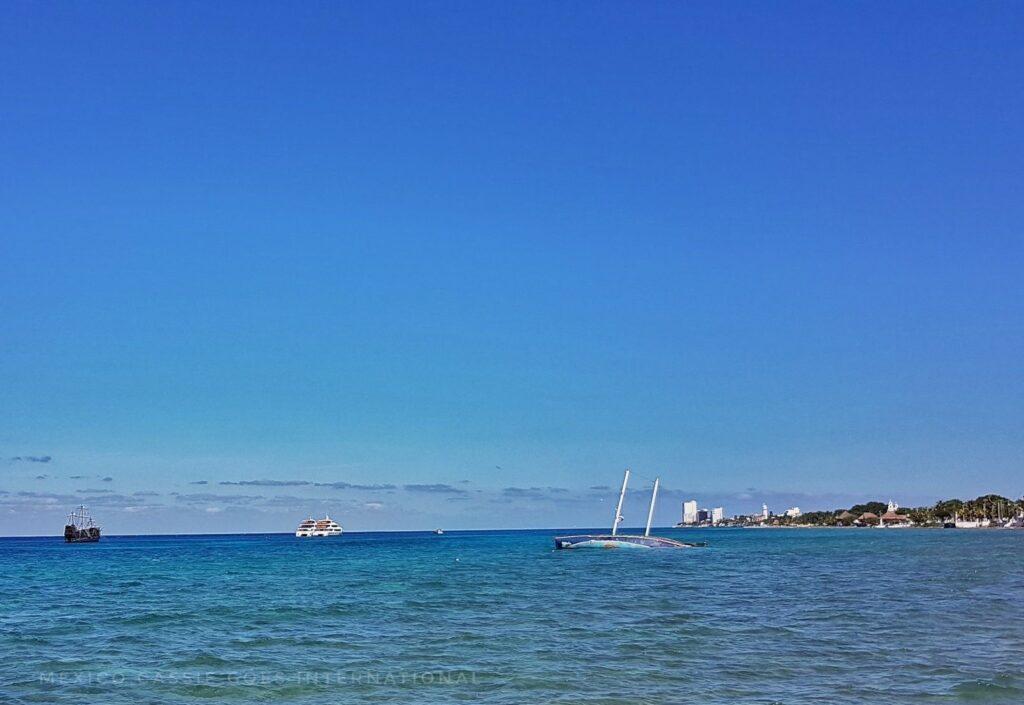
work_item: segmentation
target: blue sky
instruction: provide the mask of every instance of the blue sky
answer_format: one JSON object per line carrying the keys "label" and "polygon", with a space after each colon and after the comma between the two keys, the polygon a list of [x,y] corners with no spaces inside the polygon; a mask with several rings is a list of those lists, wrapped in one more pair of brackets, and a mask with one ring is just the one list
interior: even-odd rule
{"label": "blue sky", "polygon": [[[329,511],[351,529],[603,525],[615,487],[625,466],[634,468],[638,490],[659,474],[668,490],[657,519],[670,524],[688,495],[737,513],[768,503],[822,508],[893,496],[906,504],[993,491],[1020,497],[1024,443],[1024,141],[1024,8],[1018,3],[302,3],[8,3],[0,11],[0,493],[0,534],[52,533],[71,504],[87,498],[110,531],[288,530],[305,514]],[[639,495],[625,514],[643,520]]]}

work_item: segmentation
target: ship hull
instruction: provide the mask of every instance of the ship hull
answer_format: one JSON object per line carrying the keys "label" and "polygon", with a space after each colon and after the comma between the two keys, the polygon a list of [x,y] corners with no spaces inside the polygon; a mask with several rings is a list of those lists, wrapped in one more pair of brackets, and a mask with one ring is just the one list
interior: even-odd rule
{"label": "ship hull", "polygon": [[688,543],[660,537],[621,535],[576,535],[574,536],[561,536],[554,539],[556,549],[570,549],[574,550],[599,548],[604,549],[624,548],[628,549],[685,548],[704,547],[707,543],[700,542]]}
{"label": "ship hull", "polygon": [[100,541],[100,532],[99,528],[80,529],[70,525],[65,527],[64,538],[66,543],[93,543]]}

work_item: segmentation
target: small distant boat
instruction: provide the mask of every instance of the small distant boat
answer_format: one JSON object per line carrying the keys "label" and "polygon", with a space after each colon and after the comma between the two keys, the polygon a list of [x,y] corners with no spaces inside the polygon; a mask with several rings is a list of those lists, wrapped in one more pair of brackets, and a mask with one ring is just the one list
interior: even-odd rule
{"label": "small distant boat", "polygon": [[443,535],[444,533],[444,531],[440,528],[436,528],[433,532],[434,534],[439,535]]}
{"label": "small distant boat", "polygon": [[309,537],[319,537],[340,536],[343,532],[342,527],[328,516],[326,514],[324,519],[315,520],[311,517],[301,522],[296,531],[295,536],[300,538]]}
{"label": "small distant boat", "polygon": [[100,541],[101,528],[94,521],[85,506],[80,506],[69,515],[64,531],[64,538],[66,543],[83,543],[96,542]]}
{"label": "small distant boat", "polygon": [[554,537],[555,549],[604,548],[602,549],[625,548],[649,549],[654,548],[690,548],[707,546],[706,542],[688,543],[660,537],[649,536],[660,478],[655,479],[645,532],[642,536],[617,534],[618,525],[624,520],[621,511],[630,473],[627,468],[615,512],[612,529],[610,535],[573,535]]}

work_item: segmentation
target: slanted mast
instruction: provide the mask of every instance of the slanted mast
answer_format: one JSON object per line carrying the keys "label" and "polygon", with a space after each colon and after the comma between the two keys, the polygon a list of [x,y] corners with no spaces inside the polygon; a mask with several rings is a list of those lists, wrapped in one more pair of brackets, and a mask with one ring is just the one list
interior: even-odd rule
{"label": "slanted mast", "polygon": [[611,531],[611,535],[614,536],[617,534],[617,528],[624,518],[621,513],[623,503],[631,470],[626,469],[617,505],[615,510],[615,514]]}
{"label": "slanted mast", "polygon": [[650,531],[659,485],[660,478],[656,478],[654,484],[644,535],[646,537],[650,536]]}

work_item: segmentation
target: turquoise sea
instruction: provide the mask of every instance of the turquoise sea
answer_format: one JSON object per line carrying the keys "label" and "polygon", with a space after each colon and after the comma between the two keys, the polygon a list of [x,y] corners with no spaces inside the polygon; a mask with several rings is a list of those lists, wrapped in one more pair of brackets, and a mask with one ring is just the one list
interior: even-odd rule
{"label": "turquoise sea", "polygon": [[1024,531],[904,530],[660,530],[658,534],[709,541],[708,549],[643,551],[552,551],[552,531],[348,534],[335,539],[299,540],[287,535],[106,537],[96,545],[65,545],[57,538],[0,539],[0,703],[94,704],[151,703],[686,703],[1019,703],[1024,701]]}

